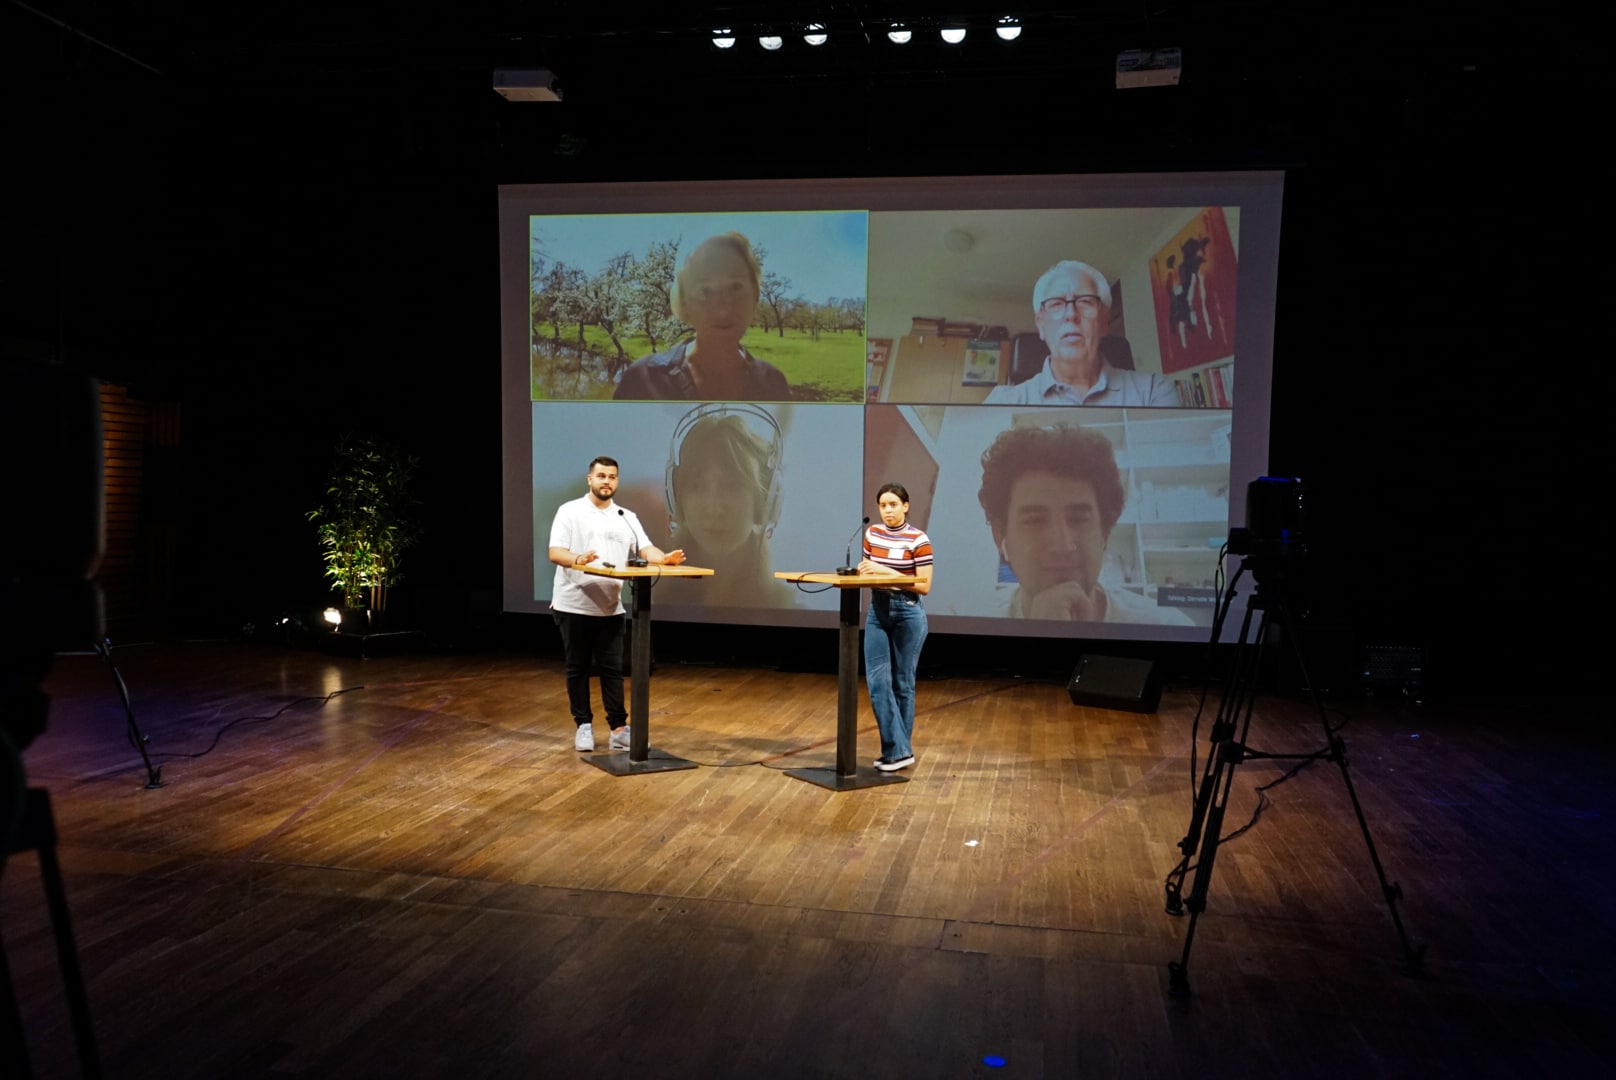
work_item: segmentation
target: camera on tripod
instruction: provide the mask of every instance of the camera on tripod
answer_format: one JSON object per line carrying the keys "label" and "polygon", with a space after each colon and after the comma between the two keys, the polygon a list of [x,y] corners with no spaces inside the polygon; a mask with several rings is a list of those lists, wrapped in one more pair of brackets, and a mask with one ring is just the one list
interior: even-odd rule
{"label": "camera on tripod", "polygon": [[[1337,764],[1404,952],[1405,970],[1412,974],[1420,971],[1425,947],[1411,944],[1396,908],[1402,897],[1400,885],[1387,879],[1349,775],[1344,741],[1328,718],[1307,669],[1294,596],[1302,575],[1295,572],[1306,553],[1303,524],[1305,499],[1302,482],[1294,478],[1261,477],[1247,485],[1246,527],[1229,531],[1227,552],[1241,557],[1240,574],[1250,569],[1258,587],[1244,614],[1226,684],[1211,727],[1209,752],[1192,808],[1189,830],[1178,845],[1183,857],[1165,881],[1165,907],[1170,916],[1191,915],[1180,959],[1169,963],[1169,993],[1176,997],[1189,994],[1188,966],[1198,918],[1206,909],[1206,898],[1232,784],[1232,770],[1247,759],[1327,760]],[[1310,752],[1276,753],[1255,749],[1248,743],[1261,669],[1260,654],[1275,629],[1280,629],[1317,713],[1324,747]],[[1216,645],[1227,606],[1235,594],[1232,581],[1213,624],[1211,644]],[[1253,613],[1261,611],[1254,638],[1251,634]],[[1183,886],[1193,870],[1194,878],[1187,894]],[[1228,835],[1239,836],[1249,824]],[[1296,775],[1299,765],[1284,777]]]}
{"label": "camera on tripod", "polygon": [[1260,477],[1248,484],[1246,504],[1246,527],[1229,530],[1228,553],[1243,557],[1254,569],[1299,558],[1305,552],[1303,523],[1305,502],[1303,481],[1295,478]]}

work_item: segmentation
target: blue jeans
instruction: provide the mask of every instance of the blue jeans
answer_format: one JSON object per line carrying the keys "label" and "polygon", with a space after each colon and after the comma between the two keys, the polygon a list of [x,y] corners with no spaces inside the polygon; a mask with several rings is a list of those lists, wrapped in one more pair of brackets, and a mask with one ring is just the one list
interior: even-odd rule
{"label": "blue jeans", "polygon": [[927,618],[918,593],[872,590],[864,644],[864,651],[868,692],[880,733],[882,758],[896,760],[912,756],[911,738],[914,724],[916,671],[921,650],[928,631]]}

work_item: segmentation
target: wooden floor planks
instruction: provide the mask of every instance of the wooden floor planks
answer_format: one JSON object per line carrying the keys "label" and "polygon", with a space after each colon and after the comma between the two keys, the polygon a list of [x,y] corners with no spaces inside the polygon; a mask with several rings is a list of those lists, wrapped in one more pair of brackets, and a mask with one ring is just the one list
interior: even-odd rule
{"label": "wooden floor planks", "polygon": [[[1177,859],[1206,745],[1191,742],[1194,688],[1170,689],[1155,716],[1072,707],[1063,686],[968,674],[921,683],[910,783],[838,793],[785,776],[786,768],[835,764],[835,678],[826,674],[662,665],[652,681],[651,745],[700,764],[695,770],[616,778],[580,760],[554,660],[515,655],[352,658],[229,642],[122,649],[115,655],[166,783],[148,791],[104,663],[65,657],[51,675],[51,725],[25,755],[31,783],[52,791],[64,873],[104,1064],[110,1077],[325,1076],[845,1076],[874,1068],[893,1076],[988,1076],[985,1055],[1000,1054],[1019,1077],[1493,1076],[1592,1071],[1614,1048],[1602,1022],[1612,1014],[1611,744],[1556,714],[1538,739],[1519,714],[1331,703],[1330,723],[1346,723],[1353,779],[1412,937],[1431,946],[1425,978],[1410,979],[1342,780],[1334,764],[1250,761],[1236,770],[1225,833],[1246,824],[1272,782],[1256,824],[1220,849],[1192,955],[1190,998],[1167,995],[1166,962],[1179,958],[1186,922],[1164,914],[1163,880]],[[73,1076],[75,1061],[36,857],[13,855],[0,886],[3,937],[37,1072]],[[1307,751],[1322,741],[1318,715],[1305,701],[1260,697],[1251,744]],[[860,761],[876,756],[874,728],[861,695]]]}

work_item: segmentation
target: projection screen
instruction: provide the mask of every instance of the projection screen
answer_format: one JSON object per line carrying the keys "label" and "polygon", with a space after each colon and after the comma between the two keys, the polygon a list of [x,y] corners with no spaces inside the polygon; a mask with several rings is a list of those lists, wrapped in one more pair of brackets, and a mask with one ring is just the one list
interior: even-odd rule
{"label": "projection screen", "polygon": [[[933,539],[936,580],[926,603],[933,632],[1179,641],[1206,639],[1219,547],[1244,515],[1244,486],[1266,470],[1282,173],[1235,172],[504,186],[499,189],[505,611],[546,613],[555,569],[546,558],[550,523],[559,504],[585,494],[588,462],[601,453],[620,462],[618,504],[637,513],[653,543],[715,569],[713,578],[658,583],[654,610],[660,620],[791,626],[835,626],[838,595],[775,580],[773,571],[830,570],[843,563],[882,482],[899,481],[911,492],[910,519]],[[726,384],[700,374],[701,345],[737,336],[747,378]],[[1097,357],[1102,376],[1086,387],[1061,381],[1067,356]]]}

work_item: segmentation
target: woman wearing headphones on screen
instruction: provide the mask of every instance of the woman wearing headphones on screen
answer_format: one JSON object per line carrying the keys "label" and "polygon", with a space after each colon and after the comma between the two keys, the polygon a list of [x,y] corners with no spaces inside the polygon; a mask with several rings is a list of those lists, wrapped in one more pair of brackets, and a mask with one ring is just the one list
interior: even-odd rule
{"label": "woman wearing headphones on screen", "polygon": [[864,646],[868,692],[880,731],[882,754],[874,763],[876,769],[889,772],[905,768],[915,763],[911,741],[914,723],[916,669],[927,631],[927,617],[920,597],[930,591],[933,575],[932,544],[924,532],[908,523],[909,496],[903,484],[888,483],[879,488],[877,505],[880,521],[865,530],[859,574],[899,573],[916,578],[911,586],[872,589]]}
{"label": "woman wearing headphones on screen", "polygon": [[770,537],[780,516],[782,435],[774,417],[759,405],[719,403],[700,406],[683,416],[674,432],[665,485],[675,547],[682,547],[691,565],[713,567],[717,575],[677,590],[677,602],[716,607],[781,607],[795,604],[795,592],[773,579],[768,550]]}
{"label": "woman wearing headphones on screen", "polygon": [[665,351],[640,359],[624,372],[613,396],[619,400],[724,401],[787,401],[792,397],[785,376],[774,366],[753,356],[740,342],[756,317],[760,292],[761,266],[747,238],[739,232],[730,232],[711,237],[697,246],[675,276],[670,299],[673,315],[693,330],[693,336]]}

